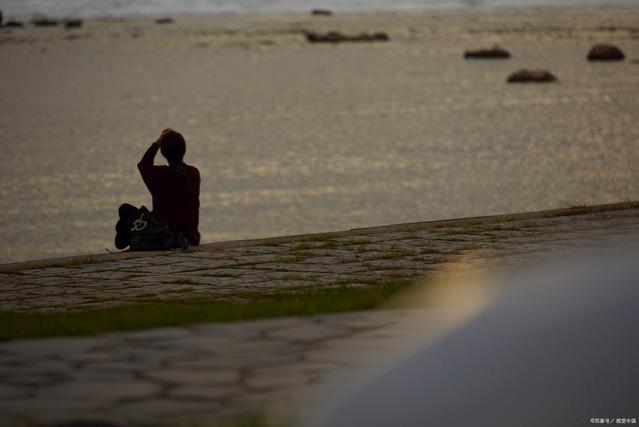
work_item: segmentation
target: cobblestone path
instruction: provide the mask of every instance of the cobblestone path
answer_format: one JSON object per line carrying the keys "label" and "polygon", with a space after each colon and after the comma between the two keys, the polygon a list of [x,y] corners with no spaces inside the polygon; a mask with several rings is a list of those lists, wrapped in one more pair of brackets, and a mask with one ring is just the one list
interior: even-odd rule
{"label": "cobblestone path", "polygon": [[388,280],[418,278],[432,274],[452,263],[459,262],[459,255],[479,262],[483,260],[504,266],[524,264],[541,258],[627,240],[634,241],[639,233],[639,204],[629,203],[591,209],[580,209],[390,226],[323,234],[204,245],[188,252],[107,254],[0,266],[0,310],[79,310],[136,303],[152,300],[168,300],[188,298],[231,299],[247,291],[267,293],[292,291],[310,287],[318,288],[345,285],[361,285]]}
{"label": "cobblestone path", "polygon": [[216,426],[221,422],[254,413],[288,421],[290,417],[308,418],[314,406],[322,404],[325,397],[377,371],[388,362],[403,355],[416,343],[421,343],[453,320],[453,316],[445,312],[431,312],[387,310],[211,325],[197,325],[187,328],[165,328],[138,332],[106,334],[95,337],[26,340],[0,344],[0,425],[32,426],[37,424],[91,420],[105,421],[118,425]]}
{"label": "cobblestone path", "polygon": [[[32,426],[40,423],[86,419],[107,421],[122,425],[184,425],[213,426],[234,416],[263,410],[283,416],[305,417],[328,397],[383,368],[387,362],[407,354],[414,345],[433,338],[459,320],[456,314],[445,310],[387,310],[169,328],[86,337],[27,340],[0,343],[0,425]],[[486,264],[509,269],[546,259],[584,253],[621,244],[639,244],[639,205],[630,203],[605,207],[391,226],[315,235],[205,245],[189,252],[118,254],[32,262],[1,266],[0,308],[4,310],[75,310],[195,296],[220,299],[235,298],[244,291],[283,292],[309,287],[368,284],[386,280],[415,278],[438,274],[442,269]]]}

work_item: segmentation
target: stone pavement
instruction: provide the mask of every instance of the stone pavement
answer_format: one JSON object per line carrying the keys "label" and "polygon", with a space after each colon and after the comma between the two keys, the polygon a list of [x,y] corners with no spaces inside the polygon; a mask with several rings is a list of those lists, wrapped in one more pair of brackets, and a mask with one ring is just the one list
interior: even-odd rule
{"label": "stone pavement", "polygon": [[289,292],[311,287],[315,289],[345,285],[361,286],[390,280],[418,278],[432,274],[459,261],[461,255],[478,263],[487,262],[515,266],[545,257],[612,244],[625,240],[634,241],[639,231],[639,203],[627,203],[590,208],[564,210],[378,227],[340,232],[204,245],[192,250],[166,253],[126,253],[76,257],[11,264],[0,266],[0,310],[80,310],[152,301],[198,298],[226,300],[240,298],[246,292],[274,293]]}
{"label": "stone pavement", "polygon": [[[388,362],[406,355],[414,346],[435,338],[464,318],[459,312],[433,308],[425,310],[387,310],[157,329],[85,337],[13,341],[0,344],[0,425],[30,426],[48,422],[94,419],[129,425],[186,425],[213,426],[239,415],[265,411],[279,418],[291,417],[306,420],[331,397],[384,368]],[[0,268],[0,310],[77,310],[159,300],[190,298],[236,299],[247,291],[268,293],[346,285],[367,285],[389,280],[435,276],[448,269],[477,271],[478,266],[519,269],[538,261],[582,254],[622,244],[639,244],[639,203],[382,227],[324,234],[205,245],[189,252],[108,254],[5,265]]]}
{"label": "stone pavement", "polygon": [[445,311],[383,310],[344,314],[208,325],[197,325],[186,328],[166,328],[137,332],[105,334],[97,337],[67,338],[16,341],[0,345],[0,425],[31,426],[35,424],[89,420],[107,421],[119,425],[183,425],[214,426],[243,415],[257,414],[289,422],[294,418],[308,420],[315,406],[323,405],[323,398],[378,370],[389,362],[407,353],[414,345],[434,336],[454,321],[454,315]]}

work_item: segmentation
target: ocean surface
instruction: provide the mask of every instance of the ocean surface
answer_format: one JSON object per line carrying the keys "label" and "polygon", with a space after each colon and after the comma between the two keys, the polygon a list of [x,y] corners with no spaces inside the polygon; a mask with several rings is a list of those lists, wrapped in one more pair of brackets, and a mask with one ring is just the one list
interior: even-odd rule
{"label": "ocean surface", "polygon": [[[151,19],[93,22],[78,30],[30,28],[0,32],[0,148],[3,160],[0,170],[0,262],[102,252],[113,246],[117,207],[124,202],[151,207],[151,200],[135,164],[164,127],[172,127],[184,133],[188,144],[186,161],[199,167],[202,177],[200,230],[205,242],[328,231],[387,224],[566,207],[573,205],[639,200],[639,47],[637,10],[590,12],[463,15],[451,13],[309,18],[306,25],[324,25],[349,30],[385,28],[394,38],[390,43],[315,47],[287,29],[301,21],[301,17],[182,17],[171,27],[155,25]],[[628,54],[627,61],[611,64],[589,64],[584,57],[595,40],[612,40]],[[507,74],[524,66],[552,70],[560,82],[543,85],[506,85]],[[464,61],[462,50],[498,41],[514,53],[508,61]]]}
{"label": "ocean surface", "polygon": [[314,8],[326,8],[336,11],[412,10],[435,8],[479,8],[533,6],[597,6],[636,5],[638,0],[0,0],[0,8],[6,16],[22,18],[37,15],[56,17],[119,17],[149,14],[153,15],[187,13],[253,13],[306,12]]}

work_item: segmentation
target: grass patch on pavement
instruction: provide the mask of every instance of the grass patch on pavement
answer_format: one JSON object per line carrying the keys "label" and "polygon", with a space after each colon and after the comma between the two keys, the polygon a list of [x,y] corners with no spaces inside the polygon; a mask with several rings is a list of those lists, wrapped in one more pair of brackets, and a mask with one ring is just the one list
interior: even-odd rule
{"label": "grass patch on pavement", "polygon": [[369,283],[369,287],[359,288],[349,287],[347,283],[340,287],[320,290],[306,290],[290,293],[267,295],[255,294],[243,302],[215,301],[203,299],[188,299],[168,301],[154,301],[138,304],[70,312],[32,312],[0,311],[0,342],[19,339],[64,336],[89,335],[106,332],[139,330],[159,327],[182,326],[199,323],[222,322],[289,316],[299,316],[373,309],[380,306],[399,293],[417,286],[413,280],[398,280],[394,281]]}
{"label": "grass patch on pavement", "polygon": [[292,264],[301,262],[307,259],[315,256],[315,254],[309,251],[301,251],[297,252],[291,252],[290,255],[279,257],[274,260],[274,263]]}

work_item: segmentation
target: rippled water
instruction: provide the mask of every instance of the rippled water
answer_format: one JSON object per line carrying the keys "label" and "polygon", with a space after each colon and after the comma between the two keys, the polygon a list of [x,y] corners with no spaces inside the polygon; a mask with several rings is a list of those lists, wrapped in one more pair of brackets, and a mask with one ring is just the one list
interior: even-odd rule
{"label": "rippled water", "polygon": [[[204,242],[252,237],[327,231],[366,226],[561,207],[573,204],[613,202],[639,198],[639,125],[639,66],[630,61],[614,64],[587,64],[583,57],[590,43],[559,40],[542,43],[520,40],[507,45],[516,55],[512,60],[499,62],[462,61],[458,43],[400,41],[377,46],[312,47],[296,41],[284,41],[262,48],[225,47],[194,50],[191,41],[173,46],[123,44],[116,49],[104,44],[48,44],[43,54],[35,47],[12,46],[1,53],[0,99],[9,100],[0,106],[0,146],[2,153],[0,228],[4,243],[0,249],[0,262],[100,251],[111,247],[117,207],[122,201],[150,206],[150,199],[135,167],[138,159],[163,128],[170,126],[184,132],[189,143],[186,161],[199,167],[202,175],[201,228]],[[511,70],[532,64],[552,69],[561,82],[548,85],[508,85],[503,81]],[[627,52],[637,52],[637,39],[619,42]]]}

